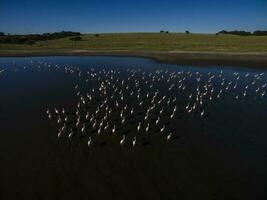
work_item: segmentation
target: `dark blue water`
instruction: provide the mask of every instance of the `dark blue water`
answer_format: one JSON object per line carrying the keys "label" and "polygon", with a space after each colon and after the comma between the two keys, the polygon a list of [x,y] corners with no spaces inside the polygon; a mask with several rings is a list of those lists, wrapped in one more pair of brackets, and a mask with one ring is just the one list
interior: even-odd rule
{"label": "dark blue water", "polygon": [[[177,198],[196,197],[221,199],[241,199],[255,196],[258,200],[266,197],[265,188],[267,177],[267,98],[265,94],[267,78],[267,71],[262,69],[248,68],[241,68],[232,66],[188,66],[157,63],[152,60],[140,58],[116,57],[95,57],[38,57],[16,58],[0,58],[0,94],[0,108],[1,166],[3,197],[9,197],[12,193],[12,185],[15,184],[17,193],[27,197],[38,198],[55,198],[59,195],[55,188],[49,185],[60,185],[59,191],[64,193],[68,187],[70,197],[74,197],[77,192],[83,197],[89,197],[83,185],[96,185],[103,188],[103,195],[92,186],[89,190],[97,198],[112,196],[116,198],[126,197],[128,193],[132,194],[132,198],[141,198],[151,195],[155,197],[160,196],[168,198]],[[58,142],[56,123],[48,120],[44,110],[48,108],[60,108],[73,109],[77,102],[74,86],[78,84],[82,93],[86,94],[88,90],[94,87],[95,82],[91,80],[86,84],[86,76],[78,77],[78,71],[85,73],[93,70],[97,73],[102,70],[108,70],[121,71],[120,78],[125,80],[129,75],[128,69],[137,71],[136,80],[140,80],[143,72],[147,75],[151,73],[163,78],[157,84],[155,89],[159,90],[161,94],[177,98],[178,116],[170,125],[178,139],[170,144],[157,139],[148,146],[137,147],[134,153],[128,146],[122,150],[113,141],[102,147],[103,142],[99,139],[98,143],[89,153],[85,142],[76,142],[74,147],[66,142]],[[212,85],[214,89],[213,101],[205,100],[205,104],[194,113],[188,113],[185,108],[189,101],[188,94],[195,94],[198,86],[203,93],[203,88],[213,74]],[[128,177],[135,182],[148,187],[148,194],[144,191],[134,191],[132,183],[125,174],[131,173],[131,165],[135,170],[134,175]],[[120,196],[120,187],[111,189],[110,185],[116,184],[125,182],[124,195]],[[88,156],[97,163],[87,169],[83,166],[88,162]],[[185,90],[178,89],[179,81],[184,78],[183,85]],[[172,73],[179,75],[167,83],[167,79]],[[148,175],[142,178],[136,174],[146,171]],[[168,93],[171,83],[175,84],[175,89]],[[70,175],[72,171],[79,174],[77,179]],[[74,74],[66,73],[66,68],[74,70]],[[205,108],[205,115],[201,119],[200,112]],[[72,162],[80,162],[79,167],[74,166]],[[226,86],[231,82],[230,89],[225,91]],[[201,78],[200,82],[195,81],[200,74]],[[222,93],[218,99],[217,95],[222,88]],[[121,165],[114,161],[120,159]],[[103,165],[108,167],[102,172]],[[143,84],[139,86],[147,91]],[[87,180],[81,178],[86,174]],[[61,172],[64,165],[65,173]],[[137,164],[132,164],[134,158]],[[238,86],[233,89],[235,82]],[[50,192],[45,194],[43,189]],[[155,170],[154,165],[159,166]],[[115,169],[121,169],[121,173]],[[246,96],[243,95],[246,90]]]}

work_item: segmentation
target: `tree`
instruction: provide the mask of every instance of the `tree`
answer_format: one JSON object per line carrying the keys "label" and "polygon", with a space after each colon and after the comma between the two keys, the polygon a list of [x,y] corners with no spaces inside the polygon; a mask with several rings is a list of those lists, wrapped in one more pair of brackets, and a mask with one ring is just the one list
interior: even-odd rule
{"label": "tree", "polygon": [[160,33],[164,33],[166,31],[162,30],[161,29]]}
{"label": "tree", "polygon": [[5,36],[4,32],[0,32],[0,36]]}
{"label": "tree", "polygon": [[185,32],[186,34],[190,34],[190,33],[187,29]]}
{"label": "tree", "polygon": [[101,36],[98,34],[93,35],[96,37],[97,37]]}

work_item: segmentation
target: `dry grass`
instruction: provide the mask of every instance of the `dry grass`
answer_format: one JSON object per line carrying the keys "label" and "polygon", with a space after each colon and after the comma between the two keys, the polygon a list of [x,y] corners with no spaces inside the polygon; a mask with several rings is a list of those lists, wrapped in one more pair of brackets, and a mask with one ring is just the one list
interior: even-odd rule
{"label": "dry grass", "polygon": [[77,49],[81,50],[104,51],[124,50],[131,51],[194,51],[229,52],[267,52],[267,36],[245,36],[223,35],[218,36],[209,34],[190,34],[188,35],[180,33],[172,33],[168,34],[162,33],[114,33],[112,34],[102,34],[98,37],[96,37],[92,34],[88,34],[82,35],[82,41],[72,41],[68,38],[46,41],[41,41],[32,46],[24,44],[20,45],[8,44],[0,44],[0,51],[4,52],[8,50],[15,51],[21,51],[25,50],[29,51],[54,51],[73,50]]}

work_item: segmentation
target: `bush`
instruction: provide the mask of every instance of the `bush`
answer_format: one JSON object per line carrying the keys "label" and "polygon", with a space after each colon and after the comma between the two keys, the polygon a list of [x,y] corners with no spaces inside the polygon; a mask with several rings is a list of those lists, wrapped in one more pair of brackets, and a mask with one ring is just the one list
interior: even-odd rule
{"label": "bush", "polygon": [[251,32],[241,31],[230,31],[229,34],[237,35],[244,36],[248,36],[252,35]]}
{"label": "bush", "polygon": [[[28,41],[35,41],[33,42],[42,41],[56,39],[72,36],[77,36],[82,35],[78,32],[64,31],[60,32],[50,33],[38,34],[20,35],[2,35],[2,37],[0,39],[0,43],[5,43],[18,44],[22,44],[27,42]],[[4,34],[3,32],[2,34]]]}
{"label": "bush", "polygon": [[238,36],[250,36],[253,34],[251,32],[243,31],[236,31],[238,30],[232,31],[227,31],[223,30],[217,33],[216,34],[216,35],[223,34],[240,35]]}
{"label": "bush", "polygon": [[0,36],[4,36],[5,35],[4,32],[0,32]]}
{"label": "bush", "polygon": [[187,30],[186,29],[185,34],[189,34],[191,33]]}
{"label": "bush", "polygon": [[75,37],[70,38],[70,40],[77,41],[81,41],[83,39],[79,36]]}
{"label": "bush", "polygon": [[217,32],[216,35],[224,34],[228,34],[228,32],[224,30]]}
{"label": "bush", "polygon": [[258,36],[267,36],[267,31],[257,31],[253,32],[253,35]]}
{"label": "bush", "polygon": [[29,40],[25,43],[27,44],[32,46],[33,45],[37,43],[33,40]]}

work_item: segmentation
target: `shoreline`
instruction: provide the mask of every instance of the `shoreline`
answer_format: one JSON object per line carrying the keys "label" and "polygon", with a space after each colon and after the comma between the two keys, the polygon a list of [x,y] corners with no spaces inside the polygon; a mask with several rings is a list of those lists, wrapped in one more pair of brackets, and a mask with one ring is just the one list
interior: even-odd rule
{"label": "shoreline", "polygon": [[267,68],[267,52],[218,52],[196,51],[122,51],[120,50],[104,51],[80,50],[72,50],[32,51],[27,51],[23,50],[19,51],[10,50],[0,51],[0,57],[26,57],[49,56],[107,56],[130,57],[140,57],[152,59],[158,62],[162,63],[179,64],[196,65],[200,66],[207,65],[226,65],[242,67],[257,68]]}

